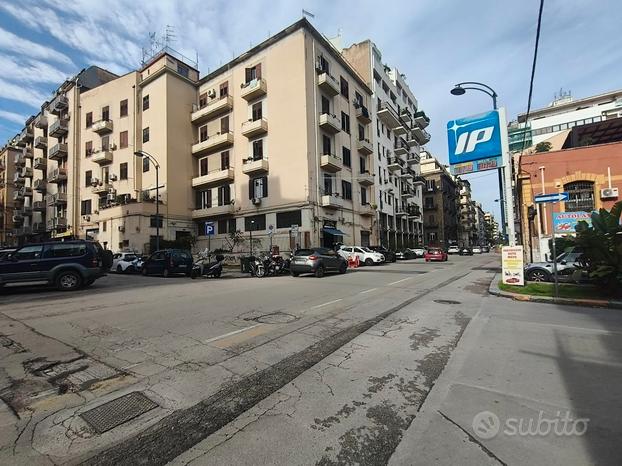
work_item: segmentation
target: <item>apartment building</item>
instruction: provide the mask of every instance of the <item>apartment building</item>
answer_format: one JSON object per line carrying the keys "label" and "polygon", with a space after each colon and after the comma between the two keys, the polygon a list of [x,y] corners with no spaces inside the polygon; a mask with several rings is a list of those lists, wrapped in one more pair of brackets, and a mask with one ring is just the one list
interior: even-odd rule
{"label": "apartment building", "polygon": [[480,245],[484,245],[487,243],[486,236],[486,232],[485,213],[480,202],[474,202],[475,214],[475,225],[477,242],[474,244]]}
{"label": "apartment building", "polygon": [[484,217],[484,221],[486,226],[487,232],[487,240],[493,241],[497,240],[499,236],[499,232],[498,223],[495,219],[493,214],[490,212],[485,212]]}
{"label": "apartment building", "polygon": [[15,197],[21,197],[21,193],[15,189],[16,165],[16,159],[21,171],[21,163],[22,151],[14,146],[6,145],[0,149],[0,246],[7,246],[16,244],[17,239],[13,232],[15,225],[21,226],[23,222],[23,215],[21,209],[16,212],[13,206],[16,204]]}
{"label": "apartment building", "polygon": [[432,155],[426,151],[422,151],[420,164],[421,168],[421,173],[425,180],[423,191],[423,226],[425,234],[424,241],[426,245],[447,247],[452,244],[457,244],[459,237],[459,208],[460,188],[446,166],[442,164]]}
{"label": "apartment building", "polygon": [[467,180],[456,178],[460,189],[460,203],[460,222],[459,233],[460,237],[459,242],[461,246],[471,247],[477,243],[476,212],[475,204],[472,199],[471,192],[471,188],[470,184]]}
{"label": "apartment building", "polygon": [[429,118],[418,107],[418,102],[406,82],[406,77],[396,68],[383,64],[381,52],[371,40],[365,40],[341,51],[344,56],[363,77],[373,92],[372,107],[359,108],[359,112],[369,115],[373,130],[376,167],[374,175],[377,188],[375,202],[378,208],[376,223],[379,237],[382,244],[391,248],[399,248],[423,243],[422,191],[425,181],[421,175],[419,163],[421,147],[429,141],[430,137],[425,129],[429,123]]}

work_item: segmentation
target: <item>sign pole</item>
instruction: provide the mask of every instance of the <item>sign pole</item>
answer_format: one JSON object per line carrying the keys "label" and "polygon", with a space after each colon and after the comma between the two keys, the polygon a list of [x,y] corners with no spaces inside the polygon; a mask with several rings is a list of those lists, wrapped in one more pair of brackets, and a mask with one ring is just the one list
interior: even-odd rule
{"label": "sign pole", "polygon": [[514,214],[514,200],[512,186],[512,166],[513,162],[510,155],[508,133],[506,119],[506,109],[503,107],[498,110],[501,134],[501,142],[503,166],[503,171],[504,175],[500,178],[503,183],[500,186],[500,190],[505,190],[505,195],[501,198],[506,202],[500,201],[501,212],[505,209],[505,220],[507,227],[504,224],[504,229],[507,233],[508,246],[516,246],[516,240]]}
{"label": "sign pole", "polygon": [[555,214],[553,208],[551,208],[552,214],[552,242],[553,260],[553,264],[554,284],[555,298],[558,299],[559,297],[559,287],[558,282],[557,265],[556,256],[557,258],[556,249],[555,235],[554,222],[554,218]]}

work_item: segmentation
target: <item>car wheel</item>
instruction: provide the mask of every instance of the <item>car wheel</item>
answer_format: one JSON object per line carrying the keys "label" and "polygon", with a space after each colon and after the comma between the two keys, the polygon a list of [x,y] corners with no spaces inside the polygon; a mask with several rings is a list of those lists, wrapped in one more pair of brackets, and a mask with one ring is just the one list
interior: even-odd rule
{"label": "car wheel", "polygon": [[162,274],[164,278],[168,278],[170,275],[169,269],[167,268],[165,268],[162,273]]}
{"label": "car wheel", "polygon": [[64,271],[59,274],[56,279],[56,286],[59,290],[66,291],[73,291],[79,288],[82,283],[82,279],[79,273],[75,271]]}
{"label": "car wheel", "polygon": [[194,269],[190,272],[190,278],[192,279],[196,279],[198,277],[199,273],[199,271]]}
{"label": "car wheel", "polygon": [[550,274],[547,272],[543,270],[534,270],[528,273],[528,279],[529,281],[540,282],[546,282],[550,281]]}
{"label": "car wheel", "polygon": [[339,273],[341,274],[345,274],[347,271],[347,264],[342,262],[339,268]]}
{"label": "car wheel", "polygon": [[320,265],[316,268],[315,273],[315,277],[317,278],[321,278],[324,276],[325,272],[324,267],[323,265]]}
{"label": "car wheel", "polygon": [[372,266],[374,263],[373,259],[369,258],[367,258],[366,260],[365,258],[364,264],[367,266]]}
{"label": "car wheel", "polygon": [[116,270],[117,273],[122,273],[123,271],[123,269],[121,265],[119,265],[121,264],[117,265]]}
{"label": "car wheel", "polygon": [[300,275],[298,274],[300,273],[296,272],[290,270],[290,275],[293,277],[297,277]]}

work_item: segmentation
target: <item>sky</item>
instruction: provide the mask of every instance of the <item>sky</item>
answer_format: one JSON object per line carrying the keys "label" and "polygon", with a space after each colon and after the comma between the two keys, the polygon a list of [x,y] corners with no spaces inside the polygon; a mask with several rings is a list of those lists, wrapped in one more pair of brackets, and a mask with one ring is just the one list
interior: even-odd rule
{"label": "sky", "polygon": [[[0,0],[0,141],[8,140],[20,131],[26,118],[38,112],[41,105],[64,79],[93,63],[116,73],[125,73],[140,66],[142,48],[149,44],[149,31],[162,36],[167,24],[174,28],[172,47],[187,56],[197,58],[202,76],[299,19],[303,8],[316,16],[308,20],[328,38],[340,35],[343,47],[367,39],[373,40],[381,51],[385,62],[406,74],[408,84],[418,98],[419,106],[432,119],[428,129],[432,138],[425,148],[443,162],[447,162],[446,122],[454,118],[483,112],[491,107],[491,97],[473,90],[462,96],[452,96],[449,92],[455,83],[463,81],[480,81],[494,88],[499,96],[499,105],[506,107],[509,121],[526,110],[539,0],[317,0],[180,0]],[[534,84],[532,108],[546,107],[561,88],[578,98],[622,88],[622,50],[618,27],[622,22],[622,3],[618,0],[545,0],[538,62]],[[473,198],[499,217],[496,170],[465,176],[472,182]]]}

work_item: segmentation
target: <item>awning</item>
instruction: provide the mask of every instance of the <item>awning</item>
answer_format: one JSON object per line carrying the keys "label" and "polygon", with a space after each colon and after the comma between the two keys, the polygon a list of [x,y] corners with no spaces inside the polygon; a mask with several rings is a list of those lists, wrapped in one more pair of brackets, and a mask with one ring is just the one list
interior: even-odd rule
{"label": "awning", "polygon": [[330,227],[325,226],[324,228],[323,226],[323,231],[332,235],[339,236],[347,236],[345,233],[338,229]]}

